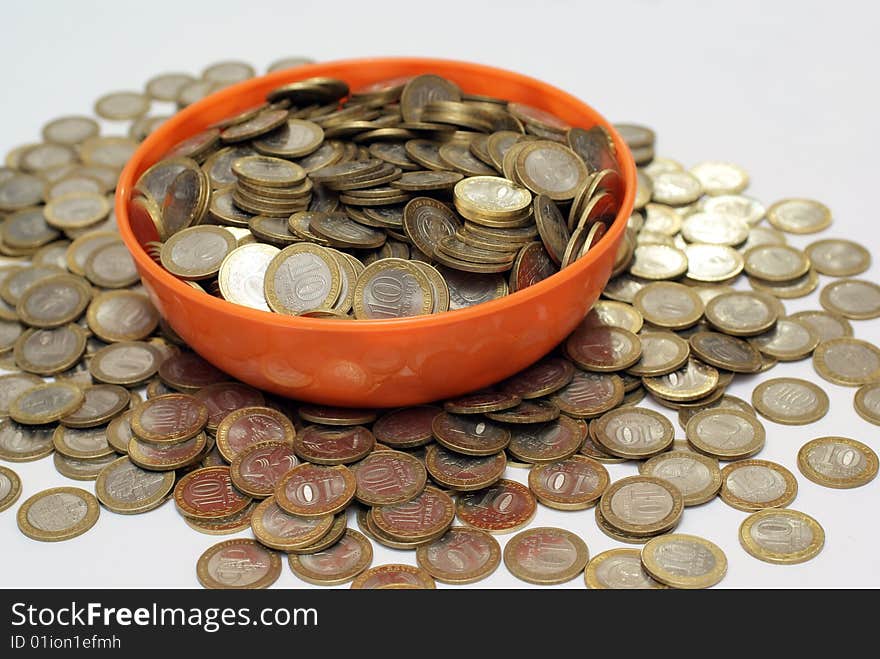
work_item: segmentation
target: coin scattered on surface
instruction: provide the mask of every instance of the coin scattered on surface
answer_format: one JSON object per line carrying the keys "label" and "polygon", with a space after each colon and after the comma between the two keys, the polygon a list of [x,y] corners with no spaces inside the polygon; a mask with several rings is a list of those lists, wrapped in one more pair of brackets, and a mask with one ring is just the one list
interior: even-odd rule
{"label": "coin scattered on surface", "polygon": [[720,497],[725,503],[740,510],[753,511],[769,508],[785,507],[793,501],[797,493],[797,480],[785,467],[769,461],[752,459],[737,461],[725,467],[721,472],[722,482]]}
{"label": "coin scattered on surface", "polygon": [[21,493],[21,481],[19,477],[15,472],[8,468],[0,465],[0,512],[9,508],[17,501]]}
{"label": "coin scattered on surface", "polygon": [[655,538],[646,543],[641,553],[642,563],[645,569],[655,580],[675,588],[708,588],[720,582],[726,574],[728,563],[724,552],[712,542],[695,536],[683,534],[672,534]]}
{"label": "coin scattered on surface", "polygon": [[832,220],[831,211],[824,205],[816,201],[807,199],[787,199],[775,203],[767,209],[767,219],[773,226],[781,231],[797,234],[806,234],[818,232],[830,226]]}
{"label": "coin scattered on surface", "polygon": [[880,286],[868,281],[852,279],[846,279],[830,283],[822,291],[820,295],[820,303],[828,311],[850,319],[863,320],[880,317]]}
{"label": "coin scattered on surface", "polygon": [[880,378],[880,349],[870,343],[855,338],[839,338],[826,341],[818,345],[813,354],[813,365],[817,373],[825,379],[833,383],[845,386],[861,386]]}
{"label": "coin scattered on surface", "polygon": [[592,589],[663,589],[667,587],[657,581],[646,572],[641,562],[641,551],[637,549],[629,549],[619,548],[605,551],[593,557],[588,563],[585,573],[585,580],[587,588]]}
{"label": "coin scattered on surface", "polygon": [[841,489],[846,489],[865,485],[876,477],[878,470],[878,456],[869,446],[855,440],[841,437],[822,437],[807,442],[798,452],[797,460],[799,469],[808,479],[823,486]]}
{"label": "coin scattered on surface", "polygon": [[663,479],[672,484],[681,492],[685,506],[699,505],[711,500],[717,495],[722,485],[722,473],[716,460],[691,451],[682,451],[674,449],[655,456],[640,465],[640,474],[648,476],[652,476]]}
{"label": "coin scattered on surface", "polygon": [[264,547],[254,540],[246,539],[235,539],[216,544],[204,552],[197,562],[197,573],[199,581],[207,589],[258,589],[267,588],[279,578],[281,570],[281,560],[277,553]]}
{"label": "coin scattered on surface", "polygon": [[564,583],[573,579],[583,571],[587,564],[589,555],[586,543],[572,532],[562,529],[546,527],[527,529],[517,534],[506,543],[503,554],[505,565],[514,576],[525,581],[541,585]]}
{"label": "coin scattered on surface", "polygon": [[760,451],[764,444],[766,433],[762,424],[751,414],[734,409],[717,408],[698,412],[687,422],[686,433],[688,442],[700,452],[722,460],[737,460],[746,458]]}
{"label": "coin scattered on surface", "polygon": [[496,539],[486,532],[466,527],[451,527],[441,538],[418,548],[416,554],[417,563],[435,579],[441,582],[460,585],[477,582],[491,575],[501,562],[501,549]]}
{"label": "coin scattered on surface", "polygon": [[25,501],[18,510],[17,517],[18,526],[22,533],[32,539],[45,542],[52,542],[68,540],[83,534],[95,525],[99,517],[100,507],[97,500],[91,493],[78,488],[58,487],[39,492]]}
{"label": "coin scattered on surface", "polygon": [[743,521],[739,531],[740,543],[749,554],[765,562],[781,564],[792,564],[804,562],[813,558],[823,549],[825,538],[824,531],[817,521],[804,513],[788,509],[772,509],[755,512]]}
{"label": "coin scattered on surface", "polygon": [[805,253],[810,260],[813,267],[821,274],[838,277],[850,277],[861,273],[868,269],[871,263],[871,256],[867,249],[857,243],[842,239],[824,239],[812,243],[806,247]]}

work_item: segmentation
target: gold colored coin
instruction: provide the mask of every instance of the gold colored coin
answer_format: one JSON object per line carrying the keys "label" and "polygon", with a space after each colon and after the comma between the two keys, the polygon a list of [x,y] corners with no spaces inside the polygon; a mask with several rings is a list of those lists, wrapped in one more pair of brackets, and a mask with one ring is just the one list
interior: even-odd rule
{"label": "gold colored coin", "polygon": [[824,531],[817,521],[804,513],[789,509],[771,509],[756,512],[746,518],[740,526],[739,535],[741,545],[748,553],[762,561],[778,564],[794,564],[804,562],[813,558],[823,549],[825,538]]}
{"label": "gold colored coin", "polygon": [[605,551],[593,557],[589,562],[586,568],[584,578],[588,589],[664,589],[668,587],[653,579],[644,569],[641,563],[641,553],[639,549],[619,548]]}
{"label": "gold colored coin", "polygon": [[880,286],[868,281],[855,279],[844,279],[830,283],[820,293],[820,304],[828,311],[853,320],[865,320],[880,317]]}
{"label": "gold colored coin", "polygon": [[860,387],[856,393],[854,399],[854,406],[857,413],[865,420],[876,425],[880,425],[880,383],[869,383]]}
{"label": "gold colored coin", "polygon": [[840,338],[826,341],[818,345],[813,354],[813,367],[819,375],[830,382],[846,386],[860,386],[880,379],[880,349],[868,342],[852,338]]}
{"label": "gold colored coin", "polygon": [[420,545],[415,553],[419,566],[440,582],[459,585],[477,582],[491,575],[497,568],[501,561],[501,548],[496,539],[486,532],[467,527],[450,527],[444,535],[428,544]]}
{"label": "gold colored coin", "polygon": [[387,564],[368,569],[357,576],[352,583],[351,589],[435,589],[436,585],[433,578],[428,572],[421,568],[403,564]]}
{"label": "gold colored coin", "polygon": [[[649,476],[631,476],[613,482],[602,495],[598,507],[604,520],[622,534],[646,536],[659,534],[672,528],[679,522],[684,506],[683,499],[679,490],[665,480]],[[650,500],[652,505],[639,504]]]}
{"label": "gold colored coin", "polygon": [[79,488],[60,487],[39,492],[25,501],[18,510],[17,517],[18,526],[22,533],[32,539],[45,542],[51,542],[68,540],[83,534],[95,525],[100,513],[100,507],[96,498],[90,493]]}
{"label": "gold colored coin", "polygon": [[197,576],[201,584],[208,589],[264,589],[272,585],[280,577],[281,567],[281,560],[277,553],[264,547],[255,540],[239,538],[218,543],[207,549],[200,557],[197,564]]}
{"label": "gold colored coin", "polygon": [[716,585],[726,574],[728,562],[724,552],[712,542],[695,536],[683,534],[671,534],[652,539],[646,544],[641,553],[642,563],[646,571],[656,580],[673,588],[702,589]]}
{"label": "gold colored coin", "polygon": [[716,408],[718,409],[706,409],[693,415],[686,425],[686,434],[688,442],[699,452],[722,460],[739,460],[755,454],[763,448],[767,432],[754,415],[735,409]]}
{"label": "gold colored coin", "polygon": [[21,481],[18,475],[10,469],[4,466],[0,465],[0,513],[10,507],[17,501],[21,494]]}
{"label": "gold colored coin", "polygon": [[769,461],[752,459],[737,461],[725,467],[721,472],[722,482],[720,496],[723,501],[734,508],[750,512],[770,508],[782,508],[790,504],[797,495],[798,488],[796,479],[790,471],[781,465]]}
{"label": "gold colored coin", "polygon": [[594,506],[610,482],[610,477],[606,469],[597,461],[582,455],[575,455],[565,460],[537,465],[529,471],[528,484],[538,501],[548,507],[560,510],[580,510]]}
{"label": "gold colored coin", "polygon": [[809,381],[793,378],[774,378],[760,383],[752,393],[752,404],[758,413],[774,422],[789,425],[803,425],[815,422],[825,416],[829,409],[829,398],[821,388]]}
{"label": "gold colored coin", "polygon": [[813,200],[805,199],[786,199],[772,204],[767,211],[767,217],[770,224],[780,231],[797,234],[808,234],[824,230],[832,223],[831,211],[825,205]]}
{"label": "gold colored coin", "polygon": [[878,472],[878,455],[868,446],[855,440],[841,437],[820,437],[806,443],[798,452],[798,467],[802,474],[815,483],[831,488],[846,489],[863,486],[873,480]]}
{"label": "gold colored coin", "polygon": [[664,479],[676,487],[682,494],[685,506],[700,505],[715,498],[722,486],[722,474],[717,460],[688,450],[676,450],[673,445],[673,450],[656,455],[639,466],[640,474]]}
{"label": "gold colored coin", "polygon": [[299,578],[309,583],[325,586],[336,585],[351,581],[370,566],[373,556],[372,545],[364,535],[352,529],[346,529],[342,538],[335,544],[316,553],[304,555],[288,554],[288,561],[292,572]]}
{"label": "gold colored coin", "polygon": [[572,532],[562,529],[547,527],[539,527],[522,531],[507,542],[503,554],[504,562],[509,571],[516,577],[527,582],[540,585],[550,585],[568,582],[583,572],[589,559],[589,552],[585,542]]}

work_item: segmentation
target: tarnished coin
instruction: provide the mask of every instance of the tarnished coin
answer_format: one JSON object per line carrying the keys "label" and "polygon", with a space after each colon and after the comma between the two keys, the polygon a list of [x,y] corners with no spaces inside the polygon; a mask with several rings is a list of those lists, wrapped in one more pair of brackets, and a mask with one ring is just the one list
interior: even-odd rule
{"label": "tarnished coin", "polygon": [[665,480],[648,476],[630,476],[614,482],[604,491],[599,503],[601,513],[605,520],[615,528],[626,534],[646,536],[661,533],[674,527],[680,519],[684,505],[682,496],[679,490]]}
{"label": "tarnished coin", "polygon": [[872,383],[861,386],[856,393],[854,399],[854,406],[857,413],[865,420],[876,425],[880,425],[880,383]]}
{"label": "tarnished coin", "polygon": [[590,418],[598,416],[619,405],[622,401],[625,393],[622,379],[618,376],[613,374],[591,373],[576,370],[569,384],[558,390],[553,394],[550,400],[566,415],[578,418]]}
{"label": "tarnished coin", "polygon": [[470,394],[444,402],[444,408],[447,412],[455,414],[479,414],[499,411],[514,408],[521,403],[520,397],[515,395],[502,392],[488,391]]}
{"label": "tarnished coin", "polygon": [[277,441],[292,445],[296,432],[292,422],[282,413],[274,409],[266,407],[245,407],[231,412],[224,417],[217,427],[216,436],[218,449],[225,459],[231,462],[240,454],[252,445],[268,441]]}
{"label": "tarnished coin", "polygon": [[424,489],[427,478],[425,466],[417,459],[403,452],[390,450],[373,452],[356,465],[354,469],[357,485],[355,496],[362,504],[374,506],[387,505],[407,502],[418,496]]}
{"label": "tarnished coin", "polygon": [[469,491],[480,490],[493,484],[503,476],[507,462],[504,452],[500,451],[492,455],[480,457],[465,455],[449,450],[437,444],[433,444],[427,447],[425,458],[425,465],[429,474],[434,481],[443,486],[458,491]]}
{"label": "tarnished coin", "polygon": [[327,466],[304,463],[291,470],[278,482],[275,492],[275,500],[282,509],[291,514],[306,517],[316,517],[336,513],[344,509],[354,497],[357,485],[355,475],[343,465]]}
{"label": "tarnished coin", "polygon": [[250,497],[240,492],[233,486],[228,466],[217,466],[197,469],[188,473],[178,481],[174,489],[174,500],[182,515],[204,519],[213,519],[230,516],[244,509],[251,501]]}
{"label": "tarnished coin", "polygon": [[430,442],[433,438],[431,427],[435,417],[441,413],[441,409],[433,406],[415,406],[392,411],[385,414],[376,420],[372,428],[373,433],[377,441],[394,448],[414,448]]}
{"label": "tarnished coin", "polygon": [[131,400],[128,390],[120,386],[102,384],[88,387],[84,389],[85,398],[81,406],[74,412],[62,418],[61,423],[66,426],[74,428],[86,428],[105,424],[129,407]]}
{"label": "tarnished coin", "polygon": [[89,372],[95,380],[109,384],[119,384],[125,386],[131,386],[143,383],[155,375],[158,370],[162,356],[158,349],[149,343],[132,341],[115,343],[102,348],[95,353],[89,363]]}
{"label": "tarnished coin", "polygon": [[485,419],[451,414],[447,412],[443,412],[435,417],[432,423],[432,431],[435,438],[441,444],[449,449],[466,455],[481,456],[492,455],[506,448],[512,436],[509,430]]}
{"label": "tarnished coin", "polygon": [[305,421],[330,426],[345,426],[368,425],[376,419],[376,414],[374,410],[312,405],[302,405],[298,411],[299,417]]}
{"label": "tarnished coin", "polygon": [[653,201],[673,206],[682,206],[696,202],[703,193],[703,188],[699,179],[691,173],[684,171],[669,171],[652,176],[653,190]]}
{"label": "tarnished coin", "polygon": [[0,421],[0,458],[12,462],[26,462],[40,459],[49,455],[54,451],[53,436],[55,427],[51,425],[39,425],[35,426],[20,424],[9,418]]}
{"label": "tarnished coin", "polygon": [[377,531],[403,542],[420,542],[436,538],[448,529],[455,517],[455,505],[449,496],[440,490],[429,486],[413,499],[403,503],[384,505],[372,508],[369,516]]}
{"label": "tarnished coin", "polygon": [[232,412],[242,409],[256,407],[264,405],[265,399],[261,391],[239,382],[220,382],[211,384],[197,391],[193,396],[207,407],[208,415],[206,429],[210,432],[215,433],[219,425],[226,416]]}
{"label": "tarnished coin", "polygon": [[204,453],[207,446],[207,435],[203,432],[189,440],[174,444],[156,444],[143,441],[132,435],[128,445],[128,455],[132,462],[145,469],[156,471],[168,471],[190,466],[199,461]]}
{"label": "tarnished coin", "polygon": [[297,577],[312,584],[325,586],[342,584],[350,581],[369,567],[372,561],[373,553],[371,544],[365,536],[352,529],[346,529],[343,536],[338,542],[327,548],[315,553],[299,555],[292,553],[287,556],[291,570]]}
{"label": "tarnished coin", "polygon": [[298,456],[312,463],[329,465],[354,463],[366,457],[373,449],[375,442],[373,434],[364,426],[329,427],[313,425],[296,434],[293,440],[293,447]]}
{"label": "tarnished coin", "polygon": [[808,273],[811,267],[810,261],[802,251],[788,245],[760,245],[750,249],[744,256],[744,271],[751,276],[769,282],[789,282]]}
{"label": "tarnished coin", "polygon": [[702,361],[712,366],[737,373],[753,373],[759,371],[762,366],[762,358],[758,350],[745,340],[715,332],[706,332],[700,331],[690,336],[689,341],[691,352]]}
{"label": "tarnished coin", "polygon": [[674,279],[686,273],[688,266],[687,255],[681,250],[672,246],[654,243],[638,245],[634,252],[634,260],[630,266],[629,271],[634,276],[649,280],[663,280]]}
{"label": "tarnished coin", "polygon": [[97,477],[95,489],[98,500],[111,511],[123,514],[132,514],[143,513],[158,507],[164,502],[174,486],[175,479],[173,471],[161,472],[144,470],[136,465],[126,456],[115,460],[101,470]]}
{"label": "tarnished coin", "polygon": [[646,408],[634,407],[611,410],[596,420],[591,428],[591,436],[598,442],[602,449],[615,456],[633,459],[647,458],[666,450],[674,439],[674,428],[664,415]]}
{"label": "tarnished coin", "polygon": [[500,534],[511,533],[526,525],[534,516],[537,506],[536,500],[530,490],[517,482],[505,479],[501,479],[489,487],[482,490],[460,494],[456,503],[456,512],[460,520],[469,526],[484,530],[490,533]]}
{"label": "tarnished coin", "polygon": [[720,496],[723,501],[732,507],[749,512],[770,508],[782,508],[790,504],[796,496],[798,488],[796,479],[790,471],[781,465],[763,460],[750,459],[737,461],[725,467],[721,472],[722,482]]}
{"label": "tarnished coin", "polygon": [[82,404],[85,398],[82,390],[73,385],[61,382],[54,382],[35,386],[23,392],[10,403],[9,414],[12,420],[18,423],[29,425],[41,425],[57,421],[63,417],[76,411]]}
{"label": "tarnished coin", "polygon": [[641,552],[637,549],[618,548],[605,551],[593,557],[589,562],[585,571],[585,580],[587,588],[592,589],[663,589],[667,587],[653,579],[644,569],[641,562]]}
{"label": "tarnished coin", "polygon": [[820,295],[820,303],[828,311],[850,319],[863,320],[880,317],[880,286],[868,281],[853,279],[846,279],[830,283],[823,289]]}
{"label": "tarnished coin", "polygon": [[535,424],[556,420],[560,415],[560,410],[552,402],[541,400],[522,401],[515,407],[502,411],[486,413],[486,417],[495,421],[511,424]]}
{"label": "tarnished coin", "polygon": [[582,455],[575,455],[565,460],[537,465],[530,470],[528,478],[529,488],[535,495],[539,502],[551,508],[562,510],[579,510],[589,508],[596,503],[610,482],[610,477],[606,469],[598,462]]}
{"label": "tarnished coin", "polygon": [[118,458],[118,455],[114,452],[98,458],[91,458],[87,459],[73,458],[56,451],[53,455],[53,463],[56,470],[62,475],[73,480],[87,481],[91,481],[95,480],[103,468],[107,466]]}
{"label": "tarnished coin", "polygon": [[701,298],[690,288],[683,285],[671,282],[654,282],[637,291],[632,303],[646,320],[656,326],[675,330],[687,328],[697,323],[704,313],[704,305]]}
{"label": "tarnished coin", "polygon": [[292,514],[279,507],[275,497],[269,497],[257,505],[251,519],[251,526],[257,539],[263,544],[274,549],[287,552],[309,546],[325,537],[331,530],[335,520],[332,514],[307,517]]}
{"label": "tarnished coin", "polygon": [[848,338],[840,338],[822,342],[815,350],[813,354],[813,367],[819,375],[830,382],[846,386],[859,386],[880,379],[880,349],[870,343],[858,339]]}
{"label": "tarnished coin", "polygon": [[717,460],[689,451],[672,450],[655,456],[639,466],[641,475],[652,476],[663,479],[675,486],[682,494],[685,506],[700,505],[715,498],[721,488],[722,476]]}
{"label": "tarnished coin", "polygon": [[687,361],[690,354],[690,347],[687,341],[672,332],[653,331],[644,331],[639,334],[642,350],[639,361],[629,368],[627,372],[631,375],[638,377],[651,377],[665,375],[681,368]]}
{"label": "tarnished coin", "polygon": [[9,408],[10,403],[19,395],[25,391],[35,386],[44,383],[41,377],[27,373],[12,373],[0,376],[0,418],[8,416]]}
{"label": "tarnished coin", "polygon": [[158,371],[159,378],[168,386],[178,391],[189,393],[194,393],[200,389],[215,383],[229,381],[229,376],[224,373],[206,361],[197,354],[190,351],[181,351],[162,361],[161,365]]}
{"label": "tarnished coin", "polygon": [[777,303],[768,296],[760,293],[753,292],[733,291],[719,296],[713,299],[706,305],[705,312],[707,321],[715,328],[727,334],[735,336],[754,336],[770,330],[776,323],[779,316]]}
{"label": "tarnished coin", "polygon": [[555,357],[547,357],[521,371],[499,385],[500,389],[507,393],[518,396],[523,399],[531,399],[549,395],[566,386],[574,377],[575,369],[569,361]]}
{"label": "tarnished coin", "polygon": [[442,267],[440,270],[448,286],[450,298],[449,310],[461,309],[500,298],[508,295],[508,285],[506,279],[499,274],[466,272]]}
{"label": "tarnished coin", "polygon": [[329,252],[322,247],[306,243],[297,243],[286,248],[277,254],[268,265],[265,274],[264,294],[269,306],[278,313],[295,314],[309,310],[332,307],[337,301],[341,288],[341,278],[339,265]]}
{"label": "tarnished coin", "polygon": [[[227,535],[237,533],[247,529],[251,527],[252,516],[258,504],[253,502],[241,511],[233,515],[226,517],[214,519],[201,519],[184,517],[184,522],[191,528],[200,533],[211,535]],[[216,466],[203,464],[202,466]]]}
{"label": "tarnished coin", "polygon": [[261,441],[249,446],[235,455],[230,467],[230,472],[234,485],[241,491],[254,497],[264,498],[272,494],[279,480],[289,471],[299,463],[291,445],[285,442],[277,441]]}
{"label": "tarnished coin", "polygon": [[638,336],[627,330],[616,327],[586,327],[582,324],[570,334],[565,343],[566,354],[576,365],[588,371],[598,372],[621,371],[633,366],[641,357],[642,347]]}
{"label": "tarnished coin", "polygon": [[871,257],[867,249],[858,243],[842,239],[824,239],[812,243],[805,248],[805,254],[810,260],[813,267],[821,274],[838,277],[849,277],[862,273],[870,267]]}
{"label": "tarnished coin", "polygon": [[115,453],[107,440],[105,427],[76,429],[58,425],[53,435],[53,441],[56,451],[70,458],[85,460],[104,457]]}
{"label": "tarnished coin", "polygon": [[800,322],[811,328],[819,336],[820,342],[836,338],[849,337],[853,336],[853,330],[851,325],[847,319],[835,314],[824,311],[802,311],[790,315],[789,318]]}
{"label": "tarnished coin", "polygon": [[159,313],[146,295],[132,291],[123,290],[121,291],[109,291],[94,297],[88,309],[87,318],[89,329],[100,339],[107,342],[132,341],[142,340],[151,335],[159,323]]}
{"label": "tarnished coin", "polygon": [[547,585],[564,583],[578,576],[585,568],[589,559],[589,552],[586,544],[581,538],[567,530],[548,527],[526,529],[509,540],[505,546],[503,556],[505,564],[510,572],[519,579],[539,585]]}
{"label": "tarnished coin", "polygon": [[270,311],[264,292],[264,282],[269,265],[280,252],[278,247],[262,243],[252,243],[238,247],[229,253],[222,262],[218,276],[219,287],[223,298],[231,302],[266,311]]}
{"label": "tarnished coin", "polygon": [[352,583],[351,589],[436,589],[436,584],[430,574],[422,568],[403,564],[387,564],[368,569],[357,576]]}
{"label": "tarnished coin", "polygon": [[739,460],[755,454],[763,448],[766,435],[764,427],[752,414],[732,409],[717,408],[704,410],[696,413],[687,423],[686,434],[689,443],[700,452],[722,460]]}
{"label": "tarnished coin", "polygon": [[48,329],[30,329],[21,334],[16,341],[13,350],[16,365],[27,372],[42,375],[55,375],[71,368],[79,361],[86,349],[87,333],[76,324],[69,324],[58,328]]}
{"label": "tarnished coin", "polygon": [[441,582],[460,585],[472,583],[482,580],[494,572],[501,560],[501,550],[497,541],[490,535],[482,531],[466,527],[452,527],[438,539],[417,549],[416,557],[419,565],[436,579]]}
{"label": "tarnished coin", "polygon": [[580,420],[561,415],[558,419],[547,423],[522,425],[511,428],[511,438],[507,449],[511,456],[523,462],[534,464],[553,462],[566,459],[577,453],[587,434],[586,424]]}
{"label": "tarnished coin", "polygon": [[798,467],[802,474],[815,483],[831,488],[846,489],[863,486],[873,480],[878,472],[878,456],[869,446],[855,440],[841,437],[820,437],[806,443],[798,452]]}
{"label": "tarnished coin", "polygon": [[49,542],[68,540],[83,534],[95,525],[99,517],[100,507],[96,498],[91,493],[78,488],[60,487],[42,491],[32,496],[23,503],[17,513],[18,526],[23,534],[34,540]]}
{"label": "tarnished coin", "polygon": [[689,358],[685,366],[666,375],[654,377],[645,377],[642,381],[645,388],[659,399],[680,403],[702,399],[715,391],[719,383],[719,373],[715,368],[693,358]]}
{"label": "tarnished coin", "polygon": [[208,409],[203,403],[192,396],[174,393],[148,399],[136,407],[133,411],[130,423],[133,431],[140,439],[157,444],[173,444],[185,441],[194,437],[203,430],[208,418]]}
{"label": "tarnished coin", "polygon": [[714,543],[699,537],[683,534],[672,534],[655,538],[646,543],[641,553],[642,563],[645,569],[654,579],[671,587],[682,589],[692,589],[709,588],[721,581],[726,573],[728,563],[724,552]]}
{"label": "tarnished coin", "polygon": [[803,425],[815,422],[825,416],[829,409],[829,398],[823,390],[812,382],[795,378],[775,378],[760,383],[754,390],[752,396],[752,405],[763,416],[777,423],[788,425]]}
{"label": "tarnished coin", "polygon": [[263,546],[255,540],[239,538],[218,543],[207,549],[200,557],[197,564],[197,574],[199,581],[206,589],[264,589],[272,585],[281,574],[281,560],[277,553]]}
{"label": "tarnished coin", "polygon": [[704,161],[692,167],[689,171],[700,181],[704,193],[708,195],[730,195],[742,192],[749,185],[749,175],[743,168],[732,163],[719,161]]}
{"label": "tarnished coin", "polygon": [[813,200],[805,199],[786,199],[772,204],[767,211],[767,217],[770,224],[781,231],[797,234],[805,234],[814,233],[826,229],[832,222],[831,211],[825,205]]}
{"label": "tarnished coin", "polygon": [[387,258],[376,261],[368,266],[360,276],[354,288],[354,301],[353,305],[355,317],[361,319],[384,319],[414,316],[430,313],[433,307],[433,291],[429,280],[421,270],[408,261],[395,258]]}
{"label": "tarnished coin", "polygon": [[21,481],[17,474],[9,468],[0,465],[0,513],[13,505],[19,499],[21,492]]}
{"label": "tarnished coin", "polygon": [[762,561],[779,564],[792,564],[804,562],[813,558],[823,549],[825,538],[824,531],[817,521],[804,513],[788,509],[771,509],[757,512],[746,518],[740,526],[739,535],[741,545],[748,553]]}

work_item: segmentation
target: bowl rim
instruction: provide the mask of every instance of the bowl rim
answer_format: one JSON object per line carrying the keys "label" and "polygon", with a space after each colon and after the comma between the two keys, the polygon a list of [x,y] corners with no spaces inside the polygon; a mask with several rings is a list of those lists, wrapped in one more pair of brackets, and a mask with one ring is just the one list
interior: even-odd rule
{"label": "bowl rim", "polygon": [[[590,105],[565,91],[536,78],[502,68],[453,59],[413,57],[365,57],[315,63],[258,76],[226,87],[184,108],[162,124],[138,146],[121,172],[115,194],[115,210],[119,232],[139,268],[147,271],[185,301],[208,307],[213,314],[232,314],[255,323],[299,330],[325,330],[329,328],[341,333],[369,333],[379,330],[394,332],[441,327],[491,315],[515,304],[527,304],[565,282],[576,278],[591,267],[605,252],[618,244],[616,238],[624,232],[634,204],[637,183],[636,168],[630,151],[612,123]],[[535,87],[543,95],[550,95],[583,107],[596,116],[611,135],[624,182],[624,198],[611,226],[593,249],[570,265],[538,283],[500,298],[464,308],[441,313],[391,319],[360,319],[355,322],[340,322],[336,319],[312,318],[277,313],[239,305],[197,290],[169,273],[148,255],[133,233],[128,212],[128,204],[133,192],[137,173],[151,166],[144,163],[155,144],[184,125],[189,125],[194,135],[208,126],[209,120],[198,121],[199,114],[204,110],[240,94],[247,94],[275,79],[279,85],[291,82],[290,71],[298,71],[297,80],[322,75],[327,68],[385,66],[395,64],[422,67],[427,74],[434,67],[454,67],[485,77],[500,77]]]}

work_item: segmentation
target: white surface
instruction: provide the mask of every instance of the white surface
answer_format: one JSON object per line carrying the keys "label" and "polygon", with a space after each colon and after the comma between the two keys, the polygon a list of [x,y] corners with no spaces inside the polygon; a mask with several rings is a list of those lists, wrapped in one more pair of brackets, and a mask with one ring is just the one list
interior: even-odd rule
{"label": "white surface", "polygon": [[[692,164],[704,159],[727,159],[744,165],[753,177],[749,193],[768,203],[785,196],[812,196],[831,206],[836,222],[819,237],[838,236],[859,239],[880,259],[880,232],[876,230],[878,63],[877,9],[865,2],[557,2],[431,2],[174,2],[151,0],[147,2],[16,2],[5,7],[0,59],[3,63],[4,102],[0,106],[0,152],[37,139],[41,125],[61,114],[90,113],[94,98],[114,89],[139,89],[151,75],[168,70],[197,72],[216,60],[238,58],[252,62],[261,73],[272,60],[289,55],[306,55],[321,60],[385,54],[434,56],[484,62],[539,77],[588,101],[612,120],[644,122],[659,132],[658,153]],[[730,569],[721,587],[787,587],[880,586],[880,534],[876,519],[880,479],[858,490],[836,491],[813,484],[796,471],[796,452],[807,440],[824,435],[847,435],[880,449],[879,429],[858,418],[852,407],[853,389],[834,386],[818,378],[807,361],[779,366],[770,375],[803,377],[818,382],[831,397],[831,412],[815,425],[789,428],[766,421],[767,446],[758,457],[780,462],[798,476],[800,491],[792,507],[817,517],[827,533],[825,550],[814,560],[800,566],[773,566],[750,557],[738,545],[738,526],[746,515],[720,502],[686,510],[679,531],[703,536],[719,544],[727,554]],[[127,517],[103,511],[97,526],[81,538],[58,544],[34,543],[17,532],[14,507],[0,514],[0,587],[197,586],[194,563],[203,550],[220,539],[192,532],[169,504],[149,514]],[[596,529],[592,510],[565,514],[541,507],[533,524],[565,526],[584,536],[592,555],[619,545]],[[23,499],[47,487],[78,484],[57,474],[50,459],[11,466],[23,477]],[[414,552],[398,552],[376,546],[374,564],[415,561]],[[481,587],[525,587],[502,566]],[[880,321],[854,322],[856,336],[880,344]],[[748,400],[757,378],[738,378],[728,392]],[[818,294],[785,303],[789,312],[819,308]],[[286,567],[276,587],[304,587]],[[614,479],[636,473],[633,465],[608,465]],[[526,471],[509,467],[508,476],[525,483]],[[791,237],[791,243],[802,248],[817,236]],[[863,277],[879,280],[877,264]],[[580,578],[566,586],[584,587]],[[124,132],[126,125],[105,132]]]}

